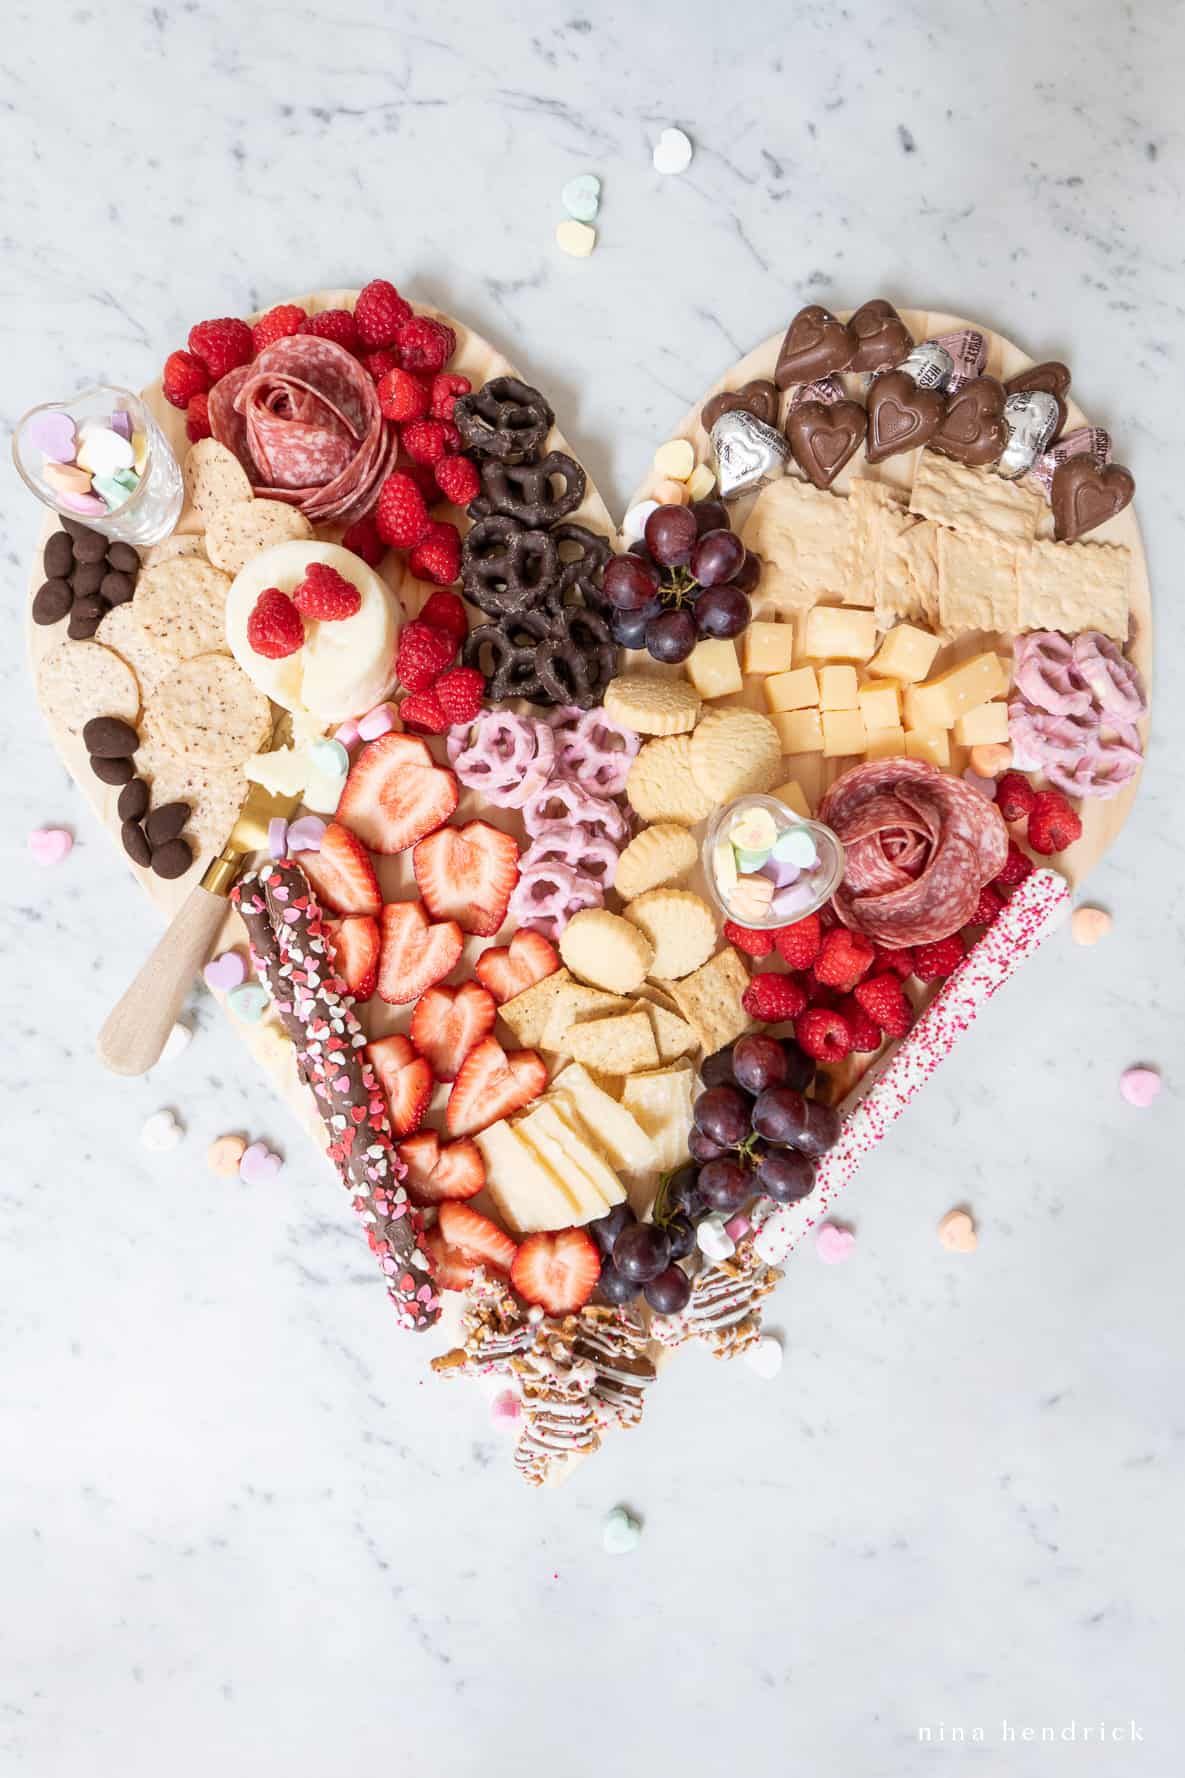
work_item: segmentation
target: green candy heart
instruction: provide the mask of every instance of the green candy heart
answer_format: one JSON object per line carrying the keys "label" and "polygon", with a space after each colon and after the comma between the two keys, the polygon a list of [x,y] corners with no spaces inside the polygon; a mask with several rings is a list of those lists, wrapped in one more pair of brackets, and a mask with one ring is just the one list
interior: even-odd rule
{"label": "green candy heart", "polygon": [[587,223],[593,221],[598,215],[601,183],[597,175],[581,174],[568,181],[561,192],[561,202],[568,215],[576,220]]}
{"label": "green candy heart", "polygon": [[268,995],[261,985],[250,983],[245,983],[231,990],[227,996],[227,1003],[236,1017],[243,1022],[254,1023],[261,1019],[268,1004]]}

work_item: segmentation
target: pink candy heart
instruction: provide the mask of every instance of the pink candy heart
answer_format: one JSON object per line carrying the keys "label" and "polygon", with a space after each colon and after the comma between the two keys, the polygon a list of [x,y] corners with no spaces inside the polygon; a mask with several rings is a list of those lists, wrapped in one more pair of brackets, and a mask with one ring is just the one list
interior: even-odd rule
{"label": "pink candy heart", "polygon": [[1148,1108],[1160,1093],[1162,1086],[1161,1076],[1154,1070],[1146,1067],[1134,1067],[1127,1070],[1121,1075],[1119,1085],[1120,1092],[1125,1101],[1134,1107],[1142,1109]]}
{"label": "pink candy heart", "polygon": [[63,861],[70,852],[74,842],[71,834],[66,830],[58,828],[45,828],[32,831],[27,838],[28,850],[36,862],[43,866],[55,865]]}
{"label": "pink candy heart", "polygon": [[840,1263],[849,1257],[855,1244],[855,1235],[851,1230],[832,1223],[826,1223],[819,1229],[816,1239],[816,1250],[820,1260],[827,1264],[835,1264]]}
{"label": "pink candy heart", "polygon": [[239,1178],[249,1185],[262,1185],[276,1178],[283,1165],[282,1157],[268,1150],[263,1142],[249,1144],[239,1163]]}
{"label": "pink candy heart", "polygon": [[394,707],[389,703],[381,703],[357,721],[357,733],[362,740],[369,741],[391,731],[395,727],[396,713]]}
{"label": "pink candy heart", "polygon": [[319,851],[326,828],[326,823],[317,816],[304,816],[289,825],[287,832],[287,847],[290,857],[305,851]]}
{"label": "pink candy heart", "polygon": [[49,410],[35,416],[29,421],[27,431],[28,441],[47,458],[57,463],[70,463],[74,460],[76,445],[76,434],[74,422],[68,414]]}
{"label": "pink candy heart", "polygon": [[246,967],[243,957],[237,951],[229,950],[208,962],[203,971],[203,979],[212,990],[228,991],[240,985],[246,978]]}

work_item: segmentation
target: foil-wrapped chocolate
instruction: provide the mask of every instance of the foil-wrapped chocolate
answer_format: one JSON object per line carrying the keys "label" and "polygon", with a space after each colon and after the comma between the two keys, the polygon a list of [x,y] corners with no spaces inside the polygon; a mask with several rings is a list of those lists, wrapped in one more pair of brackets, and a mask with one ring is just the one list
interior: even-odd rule
{"label": "foil-wrapped chocolate", "polygon": [[727,499],[760,486],[783,475],[789,455],[789,447],[782,434],[744,410],[730,410],[720,415],[712,427],[710,435],[720,496]]}
{"label": "foil-wrapped chocolate", "polygon": [[1008,396],[1004,406],[1004,420],[1008,433],[1008,441],[996,466],[997,471],[1004,479],[1017,479],[1032,469],[1036,461],[1049,447],[1060,419],[1061,408],[1057,397],[1046,391],[1030,390]]}
{"label": "foil-wrapped chocolate", "polygon": [[[910,376],[919,389],[946,391],[955,373],[955,362],[949,351],[939,341],[929,340],[914,346],[901,363],[893,368]],[[878,371],[877,375],[890,374]]]}
{"label": "foil-wrapped chocolate", "polygon": [[937,336],[922,344],[942,347],[952,359],[952,369],[944,388],[946,393],[953,393],[969,381],[983,373],[987,359],[987,343],[984,335],[976,329],[961,329]]}
{"label": "foil-wrapped chocolate", "polygon": [[826,406],[832,406],[845,399],[845,389],[841,377],[835,373],[823,378],[797,385],[790,402],[787,417],[805,402],[812,401],[819,402]]}
{"label": "foil-wrapped chocolate", "polygon": [[1077,456],[1088,455],[1099,470],[1111,461],[1112,445],[1110,436],[1103,428],[1083,427],[1065,435],[1038,457],[1028,472],[1041,486],[1047,499],[1050,499],[1053,475],[1061,464]]}

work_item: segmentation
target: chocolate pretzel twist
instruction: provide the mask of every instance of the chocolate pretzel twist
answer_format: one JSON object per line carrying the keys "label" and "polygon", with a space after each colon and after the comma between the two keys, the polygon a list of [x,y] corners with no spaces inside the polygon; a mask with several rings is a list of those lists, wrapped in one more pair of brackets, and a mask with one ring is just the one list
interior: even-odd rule
{"label": "chocolate pretzel twist", "polygon": [[[490,460],[481,467],[482,493],[470,504],[468,511],[475,519],[497,514],[509,515],[534,530],[547,530],[580,507],[585,495],[588,479],[582,467],[565,452],[552,451],[534,462],[509,465]],[[563,482],[563,492],[555,494],[552,483],[557,479]]]}
{"label": "chocolate pretzel twist", "polygon": [[441,1299],[420,1242],[421,1220],[400,1183],[403,1174],[379,1083],[363,1052],[366,1038],[356,1018],[348,992],[335,970],[325,936],[322,912],[303,871],[292,860],[274,860],[235,886],[230,895],[247,928],[253,964],[296,1048],[300,1076],[312,1092],[329,1137],[328,1152],[366,1228],[367,1238],[386,1276],[388,1293],[403,1325],[419,1331],[438,1319]]}
{"label": "chocolate pretzel twist", "polygon": [[554,413],[541,392],[514,377],[502,376],[491,379],[479,390],[458,398],[454,406],[453,419],[467,448],[480,457],[491,458],[504,463],[519,463],[532,460],[543,445],[554,421]]}
{"label": "chocolate pretzel twist", "polygon": [[461,577],[465,597],[491,618],[523,613],[536,607],[543,600],[559,597],[561,586],[559,557],[556,540],[545,530],[529,530],[511,516],[493,515],[477,520],[463,539]]}

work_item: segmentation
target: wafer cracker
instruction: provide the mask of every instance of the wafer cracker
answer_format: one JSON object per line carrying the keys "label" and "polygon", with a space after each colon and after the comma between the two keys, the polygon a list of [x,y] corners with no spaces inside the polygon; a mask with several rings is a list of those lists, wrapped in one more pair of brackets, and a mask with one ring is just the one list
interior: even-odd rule
{"label": "wafer cracker", "polygon": [[313,528],[304,514],[295,507],[283,502],[255,498],[252,502],[219,507],[211,515],[206,528],[206,548],[211,562],[233,575],[263,550],[283,542],[309,540],[313,535]]}
{"label": "wafer cracker", "polygon": [[576,980],[565,970],[566,982],[553,998],[539,1042],[542,1048],[564,1054],[566,1034],[569,1030],[588,1019],[628,1011],[631,1004],[628,998],[610,993]]}
{"label": "wafer cracker", "polygon": [[613,885],[622,900],[627,902],[651,889],[677,881],[694,868],[698,853],[695,841],[685,828],[673,823],[660,823],[643,829],[623,850],[618,860]]}
{"label": "wafer cracker", "polygon": [[236,661],[225,655],[209,654],[181,662],[159,682],[146,701],[146,710],[160,742],[176,756],[215,771],[241,766],[270,739],[272,727],[271,707],[266,697],[253,685]]}
{"label": "wafer cracker", "polygon": [[559,947],[563,962],[580,980],[614,994],[629,995],[639,987],[650,971],[653,949],[645,934],[623,917],[600,908],[582,909],[570,919],[560,938]]}
{"label": "wafer cracker", "polygon": [[965,466],[934,451],[922,452],[911,494],[910,511],[941,525],[970,535],[999,537],[1016,542],[1033,541],[1044,506],[1041,497],[1016,481],[1007,481],[985,469]]}
{"label": "wafer cracker", "polygon": [[162,654],[154,642],[143,636],[132,600],[109,609],[100,623],[94,639],[120,656],[132,670],[139,684],[142,701],[160,680],[176,663],[173,658]]}
{"label": "wafer cracker", "polygon": [[541,1048],[548,1020],[560,990],[574,981],[569,971],[562,967],[498,1007],[498,1017],[506,1022],[520,1048]]}
{"label": "wafer cracker", "polygon": [[656,736],[665,736],[692,730],[701,711],[700,695],[686,680],[642,674],[626,674],[613,679],[606,688],[603,699],[604,712],[615,722],[638,733]]}
{"label": "wafer cracker", "polygon": [[906,511],[903,491],[888,483],[859,478],[852,483],[848,496],[849,520],[843,599],[845,604],[863,607],[874,606],[883,577],[886,555],[890,553],[893,539],[912,522]]}
{"label": "wafer cracker", "polygon": [[1019,629],[1051,629],[1072,635],[1084,629],[1096,629],[1122,644],[1127,642],[1130,613],[1130,553],[1124,545],[1040,541],[1020,551],[1017,562]]}
{"label": "wafer cracker", "polygon": [[760,494],[741,532],[742,540],[764,563],[762,575],[753,596],[754,614],[760,617],[803,609],[822,599],[842,597],[847,581],[850,516],[849,500],[789,475],[768,484]]}
{"label": "wafer cracker", "polygon": [[92,717],[111,716],[134,724],[141,707],[140,690],[133,670],[119,655],[95,640],[67,640],[51,648],[36,664],[38,698],[47,717],[61,724],[70,733],[77,736]]}
{"label": "wafer cracker", "polygon": [[178,661],[225,650],[225,608],[230,579],[210,562],[193,555],[181,555],[166,559],[138,576],[133,609],[143,636],[164,655]]}
{"label": "wafer cracker", "polygon": [[941,528],[937,539],[939,626],[944,634],[955,635],[969,631],[1000,631],[1008,635],[1017,631],[1019,603],[1017,571],[1017,546],[996,536],[966,535]]}
{"label": "wafer cracker", "polygon": [[211,436],[193,444],[187,453],[183,467],[183,476],[187,506],[192,508],[204,528],[208,526],[213,515],[223,508],[254,500],[254,491],[245,471],[234,453]]}
{"label": "wafer cracker", "polygon": [[892,564],[887,564],[882,595],[877,602],[877,629],[887,629],[900,620],[931,628],[937,628],[939,608],[937,548],[941,527],[929,521],[921,521],[902,533],[894,542]]}
{"label": "wafer cracker", "polygon": [[696,783],[691,764],[691,736],[684,734],[649,740],[643,745],[630,767],[626,784],[626,796],[636,813],[647,822],[669,822],[690,826],[705,818],[712,811],[712,799],[703,786]]}
{"label": "wafer cracker", "polygon": [[677,981],[664,980],[659,984],[670,996],[680,1013],[691,1026],[704,1053],[710,1054],[732,1042],[750,1028],[752,1023],[741,1004],[741,998],[749,984],[749,974],[735,949],[727,947],[697,970]]}
{"label": "wafer cracker", "polygon": [[573,1026],[566,1035],[564,1048],[574,1059],[599,1074],[621,1077],[631,1075],[638,1070],[657,1067],[659,1060],[658,1050],[646,1012],[632,1011],[612,1016],[590,1019]]}
{"label": "wafer cracker", "polygon": [[677,979],[697,969],[712,954],[717,938],[716,922],[710,908],[702,898],[692,892],[668,887],[661,887],[647,892],[628,905],[624,916],[640,927],[650,941],[654,952],[649,972],[661,979]]}
{"label": "wafer cracker", "polygon": [[694,781],[715,804],[723,804],[740,795],[767,791],[782,775],[782,745],[776,728],[767,716],[749,709],[726,707],[707,710],[690,739],[690,766]]}

